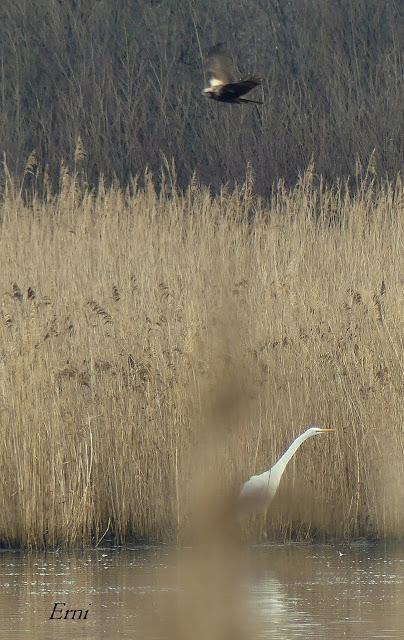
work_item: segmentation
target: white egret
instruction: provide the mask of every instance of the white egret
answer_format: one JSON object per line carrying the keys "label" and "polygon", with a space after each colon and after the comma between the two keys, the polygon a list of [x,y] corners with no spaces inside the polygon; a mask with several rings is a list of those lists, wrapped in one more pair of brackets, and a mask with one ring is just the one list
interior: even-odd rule
{"label": "white egret", "polygon": [[270,469],[259,475],[254,475],[247,481],[242,486],[239,497],[239,511],[244,514],[265,511],[268,506],[274,497],[278,488],[281,478],[289,461],[293,456],[304,441],[309,438],[325,432],[336,431],[332,428],[322,428],[315,426],[310,426],[307,430],[295,439],[286,451],[276,463]]}

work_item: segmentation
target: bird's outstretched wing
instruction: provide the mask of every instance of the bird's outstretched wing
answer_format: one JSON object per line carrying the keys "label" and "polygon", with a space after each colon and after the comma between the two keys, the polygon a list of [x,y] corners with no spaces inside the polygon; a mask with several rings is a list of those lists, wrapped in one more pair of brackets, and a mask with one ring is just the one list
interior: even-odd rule
{"label": "bird's outstretched wing", "polygon": [[259,77],[255,76],[254,77],[236,82],[228,83],[223,86],[223,91],[228,93],[235,97],[238,97],[244,95],[255,87],[262,84],[262,81]]}
{"label": "bird's outstretched wing", "polygon": [[206,62],[206,68],[209,80],[211,84],[229,84],[235,82],[237,77],[233,61],[230,55],[226,50],[222,43],[217,44],[208,51]]}

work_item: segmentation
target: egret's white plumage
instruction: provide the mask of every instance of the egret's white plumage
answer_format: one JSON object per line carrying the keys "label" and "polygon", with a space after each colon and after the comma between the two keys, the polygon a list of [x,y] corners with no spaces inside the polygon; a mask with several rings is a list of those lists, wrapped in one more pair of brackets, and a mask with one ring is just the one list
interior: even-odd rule
{"label": "egret's white plumage", "polygon": [[335,431],[331,428],[321,428],[316,426],[312,426],[294,440],[290,446],[277,462],[270,469],[259,475],[252,475],[249,480],[245,482],[241,489],[239,497],[239,508],[241,513],[249,513],[265,511],[268,506],[274,497],[278,488],[281,478],[289,461],[293,456],[304,441],[309,438],[325,432]]}

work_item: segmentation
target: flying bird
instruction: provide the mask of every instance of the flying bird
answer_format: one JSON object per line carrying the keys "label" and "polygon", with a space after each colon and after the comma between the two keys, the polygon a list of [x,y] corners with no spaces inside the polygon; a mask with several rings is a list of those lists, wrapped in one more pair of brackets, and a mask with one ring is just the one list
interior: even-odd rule
{"label": "flying bird", "polygon": [[265,511],[274,497],[278,488],[281,478],[289,461],[293,456],[304,441],[309,438],[325,432],[336,431],[332,428],[322,428],[315,426],[311,426],[307,430],[294,440],[287,450],[275,464],[272,468],[259,475],[251,476],[249,480],[244,483],[241,489],[239,497],[239,511],[244,514],[248,514]]}
{"label": "flying bird", "polygon": [[211,48],[207,56],[206,67],[208,78],[209,86],[203,90],[203,94],[207,97],[218,101],[232,103],[247,103],[264,104],[260,101],[252,100],[241,97],[256,87],[262,84],[262,80],[257,76],[252,76],[248,78],[238,80],[232,58],[221,43]]}

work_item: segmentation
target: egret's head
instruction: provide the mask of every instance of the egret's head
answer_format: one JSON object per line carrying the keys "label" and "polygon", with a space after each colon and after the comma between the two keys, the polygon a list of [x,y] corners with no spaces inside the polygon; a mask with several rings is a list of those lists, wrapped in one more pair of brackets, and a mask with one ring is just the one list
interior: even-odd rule
{"label": "egret's head", "polygon": [[311,425],[306,431],[306,433],[311,436],[314,436],[322,433],[329,432],[333,432],[336,430],[333,428],[322,428],[316,425]]}

